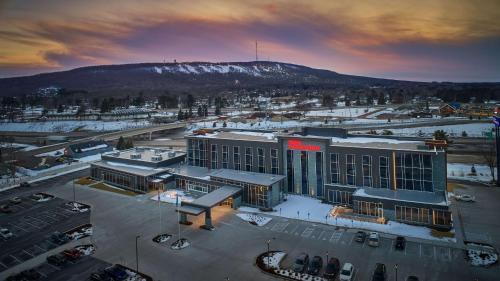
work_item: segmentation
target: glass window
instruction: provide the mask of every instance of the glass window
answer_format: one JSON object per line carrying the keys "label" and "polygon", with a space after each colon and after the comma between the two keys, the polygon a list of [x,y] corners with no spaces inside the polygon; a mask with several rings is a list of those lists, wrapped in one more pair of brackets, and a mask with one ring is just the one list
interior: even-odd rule
{"label": "glass window", "polygon": [[229,150],[228,146],[224,145],[222,145],[222,168],[227,169],[228,167]]}
{"label": "glass window", "polygon": [[233,146],[233,155],[234,169],[237,170],[241,170],[241,164],[240,147],[238,146]]}
{"label": "glass window", "polygon": [[338,155],[338,154],[331,153],[330,156],[330,167],[331,179],[331,183],[339,183],[340,181],[339,160]]}
{"label": "glass window", "polygon": [[316,152],[316,178],[317,182],[316,183],[317,187],[316,196],[322,197],[323,195],[323,158],[323,153],[321,152]]}
{"label": "glass window", "polygon": [[253,169],[253,157],[252,148],[250,147],[246,147],[245,150],[245,170],[248,171],[252,171]]}
{"label": "glass window", "polygon": [[433,191],[432,172],[432,163],[430,155],[426,155],[414,153],[401,153],[397,155],[396,168],[397,188],[409,190],[426,191],[431,192]]}
{"label": "glass window", "polygon": [[380,188],[390,188],[390,176],[389,157],[381,156],[379,159],[379,164],[380,184]]}
{"label": "glass window", "polygon": [[351,154],[347,154],[346,157],[346,184],[349,185],[355,185],[356,183],[356,174],[355,159],[355,155]]}
{"label": "glass window", "polygon": [[302,151],[300,152],[301,156],[301,166],[302,186],[302,194],[309,194],[308,183],[309,182],[308,175],[308,155],[306,151]]}
{"label": "glass window", "polygon": [[191,165],[195,166],[206,167],[208,166],[207,151],[207,145],[208,145],[206,140],[191,139],[189,140],[188,141],[188,164]]}
{"label": "glass window", "polygon": [[371,187],[372,185],[372,157],[368,155],[363,155],[362,158],[363,181],[363,186],[367,187]]}
{"label": "glass window", "polygon": [[217,146],[216,144],[212,144],[211,147],[211,168],[213,169],[217,169],[218,167],[218,155]]}
{"label": "glass window", "polygon": [[293,193],[294,191],[294,179],[293,160],[294,160],[293,151],[291,150],[287,150],[287,177],[288,191],[289,193]]}
{"label": "glass window", "polygon": [[271,174],[278,174],[279,172],[279,165],[278,150],[276,149],[271,149],[270,154],[271,152]]}
{"label": "glass window", "polygon": [[265,156],[264,149],[262,148],[257,148],[257,152],[258,159],[257,157],[258,163],[258,172],[261,173],[265,173]]}

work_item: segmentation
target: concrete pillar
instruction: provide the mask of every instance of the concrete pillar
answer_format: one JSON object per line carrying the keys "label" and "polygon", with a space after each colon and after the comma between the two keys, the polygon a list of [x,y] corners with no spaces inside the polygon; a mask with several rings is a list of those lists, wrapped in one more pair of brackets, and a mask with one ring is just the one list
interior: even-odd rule
{"label": "concrete pillar", "polygon": [[187,222],[187,215],[186,213],[182,213],[181,211],[180,215],[180,219],[179,223],[183,224],[187,224],[188,220]]}
{"label": "concrete pillar", "polygon": [[235,209],[235,210],[239,208],[241,205],[241,196],[239,195],[235,197],[233,197],[233,209]]}
{"label": "concrete pillar", "polygon": [[211,210],[209,207],[205,212],[205,226],[210,228],[214,226],[212,226],[211,217]]}

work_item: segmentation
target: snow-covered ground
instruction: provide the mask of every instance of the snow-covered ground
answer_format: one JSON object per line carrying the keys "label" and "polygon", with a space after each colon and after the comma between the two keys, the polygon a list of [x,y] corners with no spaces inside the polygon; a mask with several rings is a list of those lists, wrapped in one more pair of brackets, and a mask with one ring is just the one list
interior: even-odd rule
{"label": "snow-covered ground", "polygon": [[466,244],[469,248],[467,251],[467,256],[472,266],[489,266],[496,263],[498,260],[498,255],[493,247],[471,243]]}
{"label": "snow-covered ground", "polygon": [[345,108],[336,108],[332,110],[326,110],[310,111],[305,114],[308,117],[358,117],[358,116],[377,110],[374,108],[352,108],[349,107]]}
{"label": "snow-covered ground", "polygon": [[[179,203],[182,201],[187,202],[191,202],[195,199],[185,194],[183,190],[168,190],[160,194],[160,201],[168,203],[175,204],[177,203],[177,193],[179,197]],[[156,195],[152,197],[149,199],[156,201],[158,201],[158,195]]]}
{"label": "snow-covered ground", "polygon": [[442,126],[430,126],[409,128],[399,129],[390,129],[393,133],[397,135],[408,136],[416,136],[420,134],[420,133],[426,136],[430,136],[437,130],[443,130],[452,136],[461,136],[463,131],[465,131],[469,137],[483,137],[485,132],[489,132],[493,127],[493,123],[473,123],[471,124],[452,125]]}
{"label": "snow-covered ground", "polygon": [[397,144],[406,143],[420,143],[417,141],[407,141],[392,139],[380,137],[380,138],[359,137],[340,138],[336,137],[332,137],[332,143],[376,143],[374,142],[381,143]]}
{"label": "snow-covered ground", "polygon": [[[321,201],[313,198],[296,195],[288,195],[286,201],[274,207],[274,212],[264,212],[266,214],[289,218],[322,223],[327,223],[331,225],[336,225],[351,228],[363,229],[371,231],[378,231],[378,232],[432,240],[436,240],[452,242],[456,242],[456,238],[439,238],[431,235],[431,229],[421,226],[417,226],[391,221],[386,224],[382,224],[362,221],[358,221],[339,217],[332,217],[333,209],[333,205],[321,203]],[[238,211],[254,213],[264,213],[256,208],[246,207],[240,207]]]}
{"label": "snow-covered ground", "polygon": [[22,150],[23,151],[28,151],[33,150],[39,147],[33,145],[17,143],[0,143],[0,147],[5,148],[17,148]]}
{"label": "snow-covered ground", "polygon": [[[492,181],[491,171],[487,165],[479,165],[475,164],[474,167],[476,171],[476,175],[471,174],[471,169],[473,164],[449,163],[447,165],[447,174],[448,178],[457,179],[462,179],[475,181],[488,182]],[[495,169],[495,179],[497,174]]]}
{"label": "snow-covered ground", "polygon": [[263,226],[270,222],[272,219],[269,217],[262,216],[257,214],[249,213],[238,213],[237,216],[243,220],[249,222],[253,222],[259,226]]}
{"label": "snow-covered ground", "polygon": [[61,149],[52,151],[36,155],[34,156],[38,157],[53,156],[51,157],[58,156],[62,156],[64,154],[65,148],[63,148]]}
{"label": "snow-covered ground", "polygon": [[[323,124],[323,122],[317,121],[313,122],[309,121],[302,121],[288,120],[283,122],[277,121],[250,121],[245,123],[241,122],[226,122],[227,126],[226,128],[239,129],[282,129],[299,127],[306,126],[317,126]],[[188,131],[196,130],[202,128],[212,128],[214,122],[198,122],[192,124],[188,127]],[[217,125],[216,129],[217,128],[223,128],[223,121],[216,121]]]}
{"label": "snow-covered ground", "polygon": [[0,123],[0,131],[40,132],[70,132],[77,129],[95,131],[111,131],[142,127],[150,125],[149,121],[137,121],[132,120],[126,121],[94,121],[88,120],[86,121],[55,121],[37,122],[15,123]]}
{"label": "snow-covered ground", "polygon": [[270,255],[268,256],[264,256],[262,259],[264,264],[271,267],[275,268],[279,268],[281,262],[286,255],[286,253],[284,252],[273,252],[268,254]]}

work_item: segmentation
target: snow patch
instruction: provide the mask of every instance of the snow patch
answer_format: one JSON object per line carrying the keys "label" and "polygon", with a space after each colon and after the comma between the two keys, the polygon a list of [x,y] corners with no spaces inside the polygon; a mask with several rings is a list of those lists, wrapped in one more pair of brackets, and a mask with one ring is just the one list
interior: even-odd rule
{"label": "snow patch", "polygon": [[253,223],[259,226],[263,226],[270,222],[273,219],[268,217],[267,217],[256,214],[250,213],[238,213],[237,216],[243,220],[248,222]]}

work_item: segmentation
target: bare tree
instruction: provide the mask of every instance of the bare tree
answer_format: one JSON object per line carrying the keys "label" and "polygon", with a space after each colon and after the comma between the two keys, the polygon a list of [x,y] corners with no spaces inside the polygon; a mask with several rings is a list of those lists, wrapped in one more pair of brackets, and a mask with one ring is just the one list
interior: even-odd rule
{"label": "bare tree", "polygon": [[496,158],[496,153],[495,146],[493,141],[486,141],[483,145],[484,149],[482,149],[481,153],[483,158],[488,166],[490,170],[490,171],[493,181],[495,181],[495,172],[494,174],[497,159]]}

